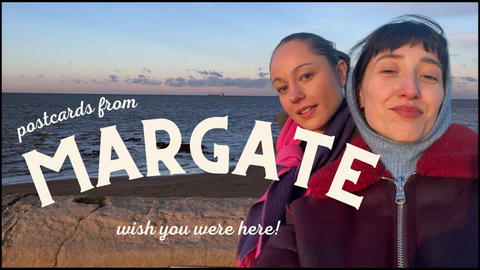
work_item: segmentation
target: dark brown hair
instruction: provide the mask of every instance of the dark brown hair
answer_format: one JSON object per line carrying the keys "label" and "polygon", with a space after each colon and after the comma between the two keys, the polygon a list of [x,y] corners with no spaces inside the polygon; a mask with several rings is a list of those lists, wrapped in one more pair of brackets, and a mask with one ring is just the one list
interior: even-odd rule
{"label": "dark brown hair", "polygon": [[359,88],[363,80],[366,68],[371,59],[380,53],[387,51],[392,51],[410,43],[412,47],[419,43],[422,43],[426,51],[437,55],[440,61],[442,68],[442,78],[445,86],[447,73],[449,65],[448,44],[442,27],[432,19],[424,16],[411,14],[407,14],[399,17],[389,23],[382,26],[377,29],[364,39],[357,43],[350,51],[351,56],[361,48],[361,53],[355,66],[353,73],[353,78],[355,81],[355,92],[358,106],[359,102],[358,98],[360,89]]}
{"label": "dark brown hair", "polygon": [[350,68],[350,57],[346,53],[339,51],[335,48],[335,43],[327,40],[315,34],[311,33],[306,33],[302,32],[292,34],[282,39],[273,52],[272,57],[279,46],[293,40],[297,40],[305,42],[310,48],[313,53],[317,55],[321,55],[325,56],[333,68],[335,68],[339,60],[343,60],[347,66],[347,75]]}

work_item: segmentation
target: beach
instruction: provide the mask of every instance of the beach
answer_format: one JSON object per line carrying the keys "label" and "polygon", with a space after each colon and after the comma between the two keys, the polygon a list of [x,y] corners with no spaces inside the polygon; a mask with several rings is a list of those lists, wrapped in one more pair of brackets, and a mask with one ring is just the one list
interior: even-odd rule
{"label": "beach", "polygon": [[[249,207],[264,194],[271,182],[265,179],[264,167],[250,166],[245,176],[226,174],[211,174],[207,173],[149,177],[130,180],[126,177],[110,177],[111,185],[95,188],[81,193],[77,179],[49,181],[47,183],[55,203],[42,207],[33,183],[6,185],[2,186],[2,266],[7,267],[236,267],[235,253],[241,227],[246,218]],[[119,235],[119,227],[133,225],[138,227],[151,225],[155,229],[155,234]],[[225,228],[230,227],[235,233],[228,235],[217,232],[205,235],[194,234],[194,229],[198,226]],[[174,227],[189,228],[189,233],[185,235],[173,234],[161,239],[160,228],[170,228],[170,233]],[[91,178],[92,185],[96,186],[97,179]]]}
{"label": "beach", "polygon": [[[231,174],[232,168],[228,174],[216,174],[204,173],[194,174],[162,175],[154,177],[145,177],[132,180],[128,180],[128,176],[122,177],[110,177],[111,185],[96,188],[97,178],[91,178],[91,182],[94,188],[81,193],[77,179],[67,179],[63,180],[47,181],[48,187],[52,196],[88,195],[93,196],[125,196],[148,197],[195,197],[218,198],[251,197],[255,197],[259,198],[264,194],[272,180],[265,179],[265,168],[257,166],[250,166],[247,171],[245,176]],[[25,183],[2,186],[2,194],[37,194],[33,181],[30,183]]]}

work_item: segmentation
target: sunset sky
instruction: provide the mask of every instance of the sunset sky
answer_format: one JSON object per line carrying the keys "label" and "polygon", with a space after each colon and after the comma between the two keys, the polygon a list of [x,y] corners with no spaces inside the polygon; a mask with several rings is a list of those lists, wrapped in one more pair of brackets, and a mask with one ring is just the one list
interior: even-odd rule
{"label": "sunset sky", "polygon": [[269,63],[273,50],[282,38],[295,32],[312,32],[335,42],[338,49],[347,52],[356,43],[378,27],[394,18],[407,13],[423,14],[436,20],[444,29],[449,40],[453,83],[453,98],[478,98],[478,3],[15,3],[2,3],[2,92],[51,93],[152,94],[176,94],[199,95],[223,92],[227,95],[249,95],[272,96],[276,95],[269,78]]}

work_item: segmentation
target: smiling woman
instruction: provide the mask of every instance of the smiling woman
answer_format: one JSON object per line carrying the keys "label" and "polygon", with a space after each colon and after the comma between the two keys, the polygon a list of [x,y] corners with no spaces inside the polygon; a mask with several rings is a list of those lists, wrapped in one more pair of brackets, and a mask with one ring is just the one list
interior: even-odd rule
{"label": "smiling woman", "polygon": [[333,116],[339,107],[343,100],[342,88],[346,83],[347,64],[344,60],[340,60],[331,66],[327,57],[323,55],[316,55],[311,50],[309,45],[302,41],[293,40],[278,47],[271,61],[271,76],[273,85],[279,95],[282,106],[292,119],[299,125],[308,130],[318,131],[322,133],[327,129]]}
{"label": "smiling woman", "polygon": [[[401,142],[416,142],[422,139],[432,130],[445,94],[441,66],[437,56],[424,50],[423,44],[418,44],[414,46],[407,44],[391,52],[380,53],[372,59],[367,67],[363,81],[359,87],[359,106],[364,110],[366,119],[370,126],[379,134],[390,139]],[[385,89],[380,92],[376,89]]]}
{"label": "smiling woman", "polygon": [[[272,83],[277,91],[281,104],[289,117],[286,121],[276,142],[278,175],[280,181],[273,181],[264,196],[251,206],[246,222],[246,226],[260,226],[264,228],[270,226],[277,226],[278,222],[285,223],[285,206],[294,200],[307,194],[305,189],[309,180],[318,176],[317,172],[320,168],[336,159],[347,143],[355,137],[355,126],[351,118],[350,113],[343,95],[350,59],[346,54],[335,49],[335,44],[317,35],[309,33],[296,33],[284,38],[275,49],[270,64],[270,71]],[[250,266],[261,251],[270,236],[266,235],[241,235],[237,250],[238,266]],[[302,128],[310,132],[317,142],[328,136],[334,137],[331,149],[316,145],[312,151],[305,141],[300,141],[297,130]],[[298,183],[308,179],[304,184]],[[300,168],[302,161],[305,165]]]}
{"label": "smiling woman", "polygon": [[351,182],[345,183],[344,189],[356,188],[354,194],[363,197],[361,207],[356,210],[329,197],[326,191],[343,159],[349,159],[346,154],[319,170],[321,177],[312,179],[309,185],[310,195],[296,200],[289,205],[286,215],[287,224],[280,228],[277,235],[272,236],[254,263],[254,267],[460,267],[478,267],[478,133],[460,124],[451,124],[451,78],[447,42],[442,28],[431,19],[416,15],[406,15],[377,29],[354,47],[352,51],[361,48],[359,59],[348,81],[346,94],[349,107],[361,136],[352,141],[352,145],[380,156],[380,162],[374,168],[363,162],[353,163],[351,169],[358,171],[358,179],[353,186]]}

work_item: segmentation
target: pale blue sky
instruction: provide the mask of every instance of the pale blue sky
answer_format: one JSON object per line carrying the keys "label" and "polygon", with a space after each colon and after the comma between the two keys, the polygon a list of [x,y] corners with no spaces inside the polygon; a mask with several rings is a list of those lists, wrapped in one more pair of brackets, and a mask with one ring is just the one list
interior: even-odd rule
{"label": "pale blue sky", "polygon": [[268,66],[272,52],[282,38],[295,32],[312,32],[335,42],[338,49],[347,52],[357,42],[378,27],[394,18],[407,13],[423,14],[435,19],[445,30],[449,41],[452,67],[454,98],[478,98],[478,3],[2,3],[2,92],[120,93],[139,94],[204,94],[214,92],[223,92],[230,95],[277,95],[270,82]]}

